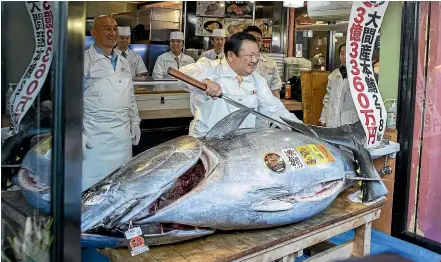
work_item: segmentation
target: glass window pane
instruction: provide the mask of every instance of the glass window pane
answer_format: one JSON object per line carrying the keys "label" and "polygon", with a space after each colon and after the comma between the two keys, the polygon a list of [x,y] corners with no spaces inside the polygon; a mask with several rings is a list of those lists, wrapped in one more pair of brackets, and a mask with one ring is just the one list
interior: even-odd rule
{"label": "glass window pane", "polygon": [[414,128],[411,173],[409,196],[407,230],[435,241],[441,243],[441,223],[439,223],[441,215],[441,177],[439,173],[441,166],[441,118],[440,114],[441,110],[441,45],[437,44],[441,39],[440,29],[441,21],[440,2],[420,2],[418,56]]}
{"label": "glass window pane", "polygon": [[[52,220],[50,199],[51,195],[51,152],[52,104],[51,99],[52,79],[51,54],[54,49],[54,42],[47,39],[53,34],[53,10],[52,3],[34,2],[2,2],[2,9],[2,67],[2,128],[1,132],[2,146],[2,229],[3,250],[8,258],[24,261],[49,261],[51,240],[52,236],[51,227]],[[7,237],[11,237],[12,241],[8,241]],[[32,247],[32,251],[27,247]]]}

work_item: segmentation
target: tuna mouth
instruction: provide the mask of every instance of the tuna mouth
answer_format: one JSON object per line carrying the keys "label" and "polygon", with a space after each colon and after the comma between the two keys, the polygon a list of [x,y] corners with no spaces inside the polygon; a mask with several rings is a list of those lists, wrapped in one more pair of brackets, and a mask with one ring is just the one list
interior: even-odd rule
{"label": "tuna mouth", "polygon": [[295,201],[299,202],[314,201],[318,201],[329,197],[335,194],[342,187],[344,183],[343,179],[337,179],[339,180],[334,180],[322,182],[317,184],[310,188],[306,189],[303,190],[295,194],[294,199]]}

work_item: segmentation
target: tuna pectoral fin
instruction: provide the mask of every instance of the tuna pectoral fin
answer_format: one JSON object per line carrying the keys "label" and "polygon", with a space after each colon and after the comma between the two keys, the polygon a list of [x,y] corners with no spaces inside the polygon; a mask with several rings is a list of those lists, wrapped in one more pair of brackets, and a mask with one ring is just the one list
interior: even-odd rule
{"label": "tuna pectoral fin", "polygon": [[375,169],[370,153],[362,146],[366,138],[360,121],[350,125],[346,125],[336,128],[331,128],[308,125],[282,118],[284,121],[292,127],[293,131],[297,131],[307,135],[312,136],[332,144],[343,146],[351,150],[360,168],[360,172],[363,177],[373,179],[373,181],[365,181],[362,186],[363,198],[363,202],[369,202],[378,198],[386,195],[388,191],[385,186],[379,175]]}
{"label": "tuna pectoral fin", "polygon": [[246,118],[253,110],[252,108],[248,109],[241,109],[234,112],[228,115],[219,121],[208,133],[205,137],[206,138],[223,137],[227,136],[237,130],[242,123]]}
{"label": "tuna pectoral fin", "polygon": [[286,211],[292,208],[293,208],[293,204],[290,202],[283,201],[277,200],[268,200],[270,201],[261,202],[253,204],[251,208],[255,211],[268,212]]}

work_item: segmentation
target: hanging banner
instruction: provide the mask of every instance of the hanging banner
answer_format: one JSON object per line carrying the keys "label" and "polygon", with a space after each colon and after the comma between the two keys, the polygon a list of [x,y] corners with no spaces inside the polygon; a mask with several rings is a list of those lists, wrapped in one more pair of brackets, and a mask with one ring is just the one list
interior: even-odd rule
{"label": "hanging banner", "polygon": [[34,37],[36,46],[32,60],[13,93],[12,94],[9,101],[11,119],[15,132],[19,132],[19,126],[21,121],[33,103],[45,81],[52,61],[54,44],[52,38],[53,32],[53,23],[52,2],[46,1],[42,2],[38,1],[27,1],[26,4],[34,29]]}
{"label": "hanging banner", "polygon": [[364,148],[372,148],[377,147],[382,140],[385,130],[386,125],[385,120],[387,116],[383,101],[373,74],[372,57],[375,43],[388,3],[387,1],[366,1],[362,2],[354,1],[353,3],[348,26],[346,50],[346,61],[348,76],[352,97],[367,138]]}

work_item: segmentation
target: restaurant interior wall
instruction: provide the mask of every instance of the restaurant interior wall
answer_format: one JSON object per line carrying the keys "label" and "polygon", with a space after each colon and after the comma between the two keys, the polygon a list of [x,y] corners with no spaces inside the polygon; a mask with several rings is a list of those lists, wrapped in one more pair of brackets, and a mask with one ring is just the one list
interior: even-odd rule
{"label": "restaurant interior wall", "polygon": [[[380,41],[381,45],[380,54],[380,62],[379,87],[383,100],[390,99],[396,99],[398,94],[399,66],[400,59],[401,33],[401,21],[403,2],[401,1],[390,1],[387,8],[381,27]],[[388,107],[392,104],[387,104],[384,106]]]}
{"label": "restaurant interior wall", "polygon": [[93,18],[100,15],[109,15],[113,13],[128,12],[136,11],[137,9],[137,4],[133,3],[113,1],[87,1],[85,2],[86,6],[86,17],[89,18]]}
{"label": "restaurant interior wall", "polygon": [[[286,14],[286,8],[283,7],[283,2],[279,1],[272,2],[268,1],[256,1],[254,4],[254,20],[259,19],[270,19],[272,23],[272,33],[270,38],[264,36],[264,52],[271,53],[284,53],[285,51],[284,39],[285,35]],[[202,16],[197,14],[197,1],[185,1],[186,18],[185,37],[186,41],[185,45],[186,49],[194,49],[198,50],[199,54],[204,50],[207,50],[212,48],[209,35],[197,35],[198,19],[207,19],[218,20],[227,17],[226,15],[215,17],[210,17]],[[252,20],[252,17],[240,18],[242,17],[232,17],[228,20],[237,20],[247,19]]]}

